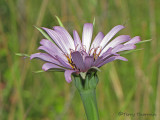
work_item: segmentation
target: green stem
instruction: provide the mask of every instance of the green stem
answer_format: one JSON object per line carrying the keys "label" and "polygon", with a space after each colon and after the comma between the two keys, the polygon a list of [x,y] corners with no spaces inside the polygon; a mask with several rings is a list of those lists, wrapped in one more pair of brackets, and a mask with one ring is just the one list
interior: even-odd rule
{"label": "green stem", "polygon": [[99,120],[98,110],[97,106],[96,95],[96,87],[98,83],[98,78],[96,74],[96,73],[91,72],[93,73],[86,73],[86,76],[85,77],[80,75],[74,75],[74,79],[75,85],[77,88],[80,94],[84,107],[87,118],[87,120]]}
{"label": "green stem", "polygon": [[81,92],[80,93],[81,99],[82,99],[86,115],[88,120],[99,120],[98,109],[97,109],[96,94],[95,89],[90,90]]}

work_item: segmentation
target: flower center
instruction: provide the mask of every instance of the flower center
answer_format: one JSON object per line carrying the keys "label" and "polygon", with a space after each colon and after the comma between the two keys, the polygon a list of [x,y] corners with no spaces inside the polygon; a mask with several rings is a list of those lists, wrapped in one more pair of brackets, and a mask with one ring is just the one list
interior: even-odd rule
{"label": "flower center", "polygon": [[73,63],[71,53],[75,52],[75,51],[79,51],[81,54],[84,59],[85,57],[86,56],[94,56],[94,61],[98,59],[99,56],[102,51],[102,47],[98,46],[99,47],[95,48],[94,47],[90,49],[89,53],[86,52],[86,46],[84,45],[78,50],[77,50],[78,46],[78,44],[75,49],[76,50],[70,49],[70,53],[69,54],[67,53],[64,54],[66,57],[68,61],[68,62],[72,68],[73,69],[77,69],[76,65]]}
{"label": "flower center", "polygon": [[94,60],[96,60],[99,56],[102,51],[102,47],[98,46],[99,47],[95,48],[94,47],[90,49],[89,54],[89,56],[93,56],[92,55],[94,56]]}

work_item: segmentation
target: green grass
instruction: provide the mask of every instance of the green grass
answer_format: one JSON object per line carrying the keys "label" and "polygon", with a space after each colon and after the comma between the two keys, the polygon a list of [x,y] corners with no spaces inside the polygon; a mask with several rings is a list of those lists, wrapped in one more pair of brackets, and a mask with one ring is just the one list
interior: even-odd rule
{"label": "green grass", "polygon": [[[95,17],[94,37],[98,31],[102,31],[106,34],[111,28],[119,24],[125,24],[126,28],[118,34],[128,34],[132,36],[141,36],[142,41],[143,40],[153,39],[149,42],[137,45],[138,50],[142,48],[144,49],[132,53],[122,55],[129,60],[128,62],[116,61],[108,64],[101,68],[101,72],[98,73],[100,81],[97,87],[97,99],[99,108],[100,118],[102,120],[160,120],[160,56],[160,26],[158,26],[160,23],[160,12],[159,10],[160,0],[131,0],[100,0],[67,0],[18,0],[1,0],[0,3],[0,119],[3,120],[81,120],[86,119],[80,96],[72,84],[68,84],[65,80],[62,72],[51,72],[35,73],[35,71],[41,70],[42,61],[36,60],[31,61],[27,58],[19,57],[14,54],[19,53],[31,54],[38,52],[37,48],[41,39],[44,38],[34,26],[51,28],[54,26],[59,25],[55,16],[59,17],[68,31],[72,34],[73,29],[78,30],[79,34],[82,35],[82,28],[84,23],[88,22],[92,23]],[[157,113],[156,117],[137,117],[118,116],[118,112],[133,113]]]}

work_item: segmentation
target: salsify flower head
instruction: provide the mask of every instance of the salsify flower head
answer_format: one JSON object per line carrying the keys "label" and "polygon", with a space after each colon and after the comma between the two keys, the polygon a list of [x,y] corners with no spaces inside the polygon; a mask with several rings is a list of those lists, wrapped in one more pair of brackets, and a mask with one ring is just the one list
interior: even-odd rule
{"label": "salsify flower head", "polygon": [[118,59],[120,60],[127,61],[127,59],[121,56],[120,56],[119,52],[135,49],[136,48],[135,44],[139,42],[140,42],[140,37],[136,36],[132,38],[128,35],[121,35],[111,40],[115,35],[115,34],[125,27],[121,25],[118,25],[111,29],[108,34],[105,35],[101,32],[100,31],[92,41],[93,28],[93,24],[89,23],[85,23],[83,27],[82,40],[82,42],[79,36],[79,35],[75,29],[73,32],[73,39],[71,36],[64,27],[58,26],[53,27],[53,29],[43,28],[42,29],[49,35],[52,40],[52,41],[46,39],[42,39],[40,42],[41,46],[37,49],[45,51],[44,53],[36,53],[31,55],[30,59],[37,58],[41,59],[46,62],[42,67],[43,70],[46,71],[50,69],[59,70],[64,71],[66,81],[71,83],[71,75],[74,73],[78,74],[83,73],[85,73],[92,68],[99,68],[104,65],[110,62]]}

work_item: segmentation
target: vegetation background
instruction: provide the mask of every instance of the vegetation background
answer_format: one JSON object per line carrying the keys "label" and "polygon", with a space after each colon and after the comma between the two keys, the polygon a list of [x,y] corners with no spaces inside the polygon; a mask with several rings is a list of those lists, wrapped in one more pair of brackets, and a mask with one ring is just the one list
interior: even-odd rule
{"label": "vegetation background", "polygon": [[[129,60],[128,62],[116,61],[108,64],[101,68],[102,72],[98,73],[100,81],[97,87],[97,98],[101,120],[160,120],[160,46],[160,7],[159,9],[160,0],[80,0],[0,0],[0,120],[86,120],[84,109],[78,93],[72,83],[70,85],[65,81],[63,73],[51,72],[35,73],[34,71],[40,70],[42,65],[42,61],[35,60],[31,61],[27,58],[16,56],[15,53],[24,53],[31,54],[36,52],[40,41],[43,37],[38,30],[34,28],[34,26],[51,28],[59,24],[58,23],[55,17],[56,14],[62,21],[68,31],[72,34],[72,30],[75,29],[82,33],[83,24],[87,22],[93,22],[94,16],[96,19],[94,34],[95,36],[98,31],[103,31],[105,34],[113,27],[119,24],[125,24],[126,28],[118,34],[128,34],[132,36],[141,36],[141,40],[152,39],[151,41],[143,44],[137,45],[137,48],[143,48],[143,50],[123,55]],[[156,114],[156,116],[130,116],[118,115],[119,111],[130,114],[137,113],[145,113]]]}

